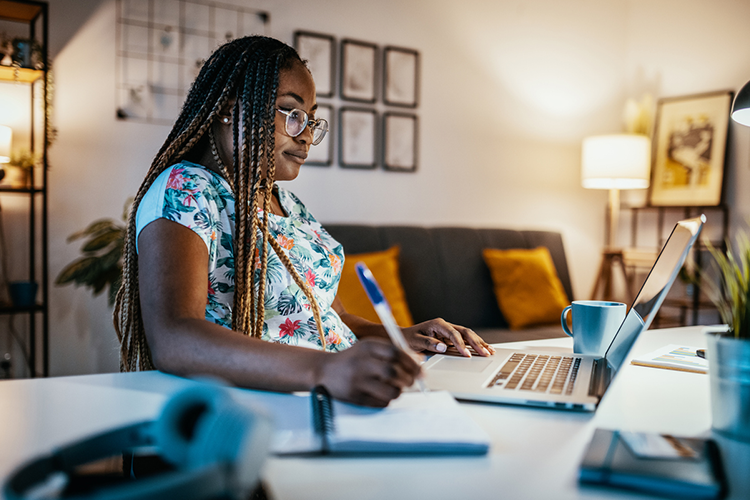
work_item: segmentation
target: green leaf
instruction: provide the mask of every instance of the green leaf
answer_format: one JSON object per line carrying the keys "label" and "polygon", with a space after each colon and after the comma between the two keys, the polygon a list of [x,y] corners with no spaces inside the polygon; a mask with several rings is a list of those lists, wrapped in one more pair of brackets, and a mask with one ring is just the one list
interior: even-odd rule
{"label": "green leaf", "polygon": [[88,227],[81,231],[75,233],[71,235],[67,238],[67,242],[69,243],[76,239],[87,236],[96,234],[104,230],[108,229],[112,227],[120,227],[111,219],[102,219],[92,222]]}
{"label": "green leaf", "polygon": [[98,257],[85,257],[76,260],[64,268],[60,273],[56,279],[55,284],[62,285],[72,282],[79,284],[88,284],[89,280],[89,276],[91,276],[98,266]]}
{"label": "green leaf", "polygon": [[87,242],[82,248],[82,252],[95,252],[104,248],[117,241],[122,239],[123,229],[112,227],[99,234]]}

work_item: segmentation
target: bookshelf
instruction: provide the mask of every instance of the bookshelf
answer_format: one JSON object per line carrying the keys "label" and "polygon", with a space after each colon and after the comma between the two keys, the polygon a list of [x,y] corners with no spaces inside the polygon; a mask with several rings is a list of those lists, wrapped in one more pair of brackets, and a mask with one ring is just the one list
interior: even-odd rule
{"label": "bookshelf", "polygon": [[8,85],[22,85],[30,87],[30,96],[29,151],[40,158],[41,168],[29,168],[28,180],[24,188],[0,184],[0,201],[7,196],[24,197],[28,200],[27,211],[28,225],[26,234],[6,234],[6,238],[24,239],[28,249],[28,269],[24,270],[25,280],[38,283],[39,287],[36,303],[24,306],[7,303],[0,304],[0,315],[25,315],[28,321],[24,322],[25,336],[16,340],[27,342],[24,349],[30,377],[49,376],[48,267],[48,237],[47,172],[48,164],[47,149],[49,141],[47,72],[49,68],[47,49],[48,45],[48,6],[46,2],[31,0],[0,0],[0,33],[8,29],[25,40],[38,44],[39,52],[35,67],[24,67],[24,63],[15,61],[13,66],[0,66],[0,92],[6,91]]}

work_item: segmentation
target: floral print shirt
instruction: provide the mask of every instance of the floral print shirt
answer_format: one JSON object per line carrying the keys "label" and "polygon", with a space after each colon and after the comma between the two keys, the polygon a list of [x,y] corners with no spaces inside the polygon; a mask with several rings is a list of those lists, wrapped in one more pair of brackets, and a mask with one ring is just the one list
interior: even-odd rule
{"label": "floral print shirt", "polygon": [[[234,268],[235,201],[229,185],[221,176],[197,164],[183,161],[163,171],[149,189],[139,206],[136,218],[136,238],[147,224],[159,218],[165,218],[181,224],[195,232],[205,242],[209,257],[209,281],[205,314],[206,319],[231,329],[234,286]],[[328,234],[293,193],[277,187],[279,200],[289,217],[270,215],[269,232],[286,252],[293,266],[312,289],[319,306],[326,338],[327,350],[338,351],[348,348],[356,341],[356,337],[331,307],[336,294],[344,258],[343,247]],[[311,307],[305,294],[294,281],[290,273],[269,245],[266,276],[265,317],[262,338],[269,341],[318,349],[322,349]],[[259,283],[260,269],[255,274],[255,284]]]}

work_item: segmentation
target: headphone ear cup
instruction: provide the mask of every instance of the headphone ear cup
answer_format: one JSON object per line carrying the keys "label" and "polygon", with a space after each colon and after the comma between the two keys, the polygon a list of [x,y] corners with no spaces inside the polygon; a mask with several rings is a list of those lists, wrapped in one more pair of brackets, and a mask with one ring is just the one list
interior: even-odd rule
{"label": "headphone ear cup", "polygon": [[265,412],[255,408],[250,408],[239,404],[228,395],[217,408],[216,418],[207,418],[202,421],[198,430],[199,434],[189,452],[188,463],[191,468],[201,468],[216,462],[226,464],[230,473],[228,483],[235,493],[235,498],[246,498],[258,481],[261,467],[266,457],[271,437],[271,420]]}
{"label": "headphone ear cup", "polygon": [[168,462],[179,468],[189,466],[191,450],[200,439],[201,429],[207,419],[216,419],[217,410],[228,399],[228,395],[215,387],[207,386],[195,386],[179,392],[168,401],[163,408],[160,417],[153,423],[153,430],[154,438],[163,458]]}

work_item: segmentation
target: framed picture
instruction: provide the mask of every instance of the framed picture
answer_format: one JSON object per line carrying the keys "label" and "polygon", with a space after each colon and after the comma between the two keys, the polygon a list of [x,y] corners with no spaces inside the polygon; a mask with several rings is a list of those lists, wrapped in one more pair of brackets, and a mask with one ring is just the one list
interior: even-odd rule
{"label": "framed picture", "polygon": [[333,161],[334,141],[335,132],[334,134],[333,109],[331,105],[319,104],[315,116],[317,118],[324,118],[328,123],[329,127],[328,132],[323,140],[320,144],[311,146],[309,150],[307,160],[304,165],[319,166],[331,166]]}
{"label": "framed picture", "polygon": [[716,206],[722,203],[722,188],[728,135],[729,117],[733,96],[733,91],[716,92],[690,96],[660,99],[658,103],[652,157],[651,182],[649,192],[649,204],[653,206]]}
{"label": "framed picture", "polygon": [[341,97],[348,100],[371,103],[376,101],[376,56],[377,48],[375,44],[345,39],[341,45],[341,59],[342,63],[341,74]]}
{"label": "framed picture", "polygon": [[333,97],[334,93],[335,69],[335,40],[333,36],[301,31],[294,32],[294,46],[303,60],[306,60],[315,82],[317,96],[324,97]]}
{"label": "framed picture", "polygon": [[417,167],[418,119],[416,115],[389,112],[384,114],[383,119],[384,169],[393,171],[415,172]]}
{"label": "framed picture", "polygon": [[384,103],[391,105],[410,107],[417,107],[418,103],[419,75],[419,53],[414,50],[395,47],[385,47],[384,52],[384,74],[383,91]]}
{"label": "framed picture", "polygon": [[377,163],[376,154],[376,113],[374,109],[351,108],[341,108],[339,115],[340,132],[339,145],[339,160],[342,167],[349,168],[357,168],[374,169]]}

